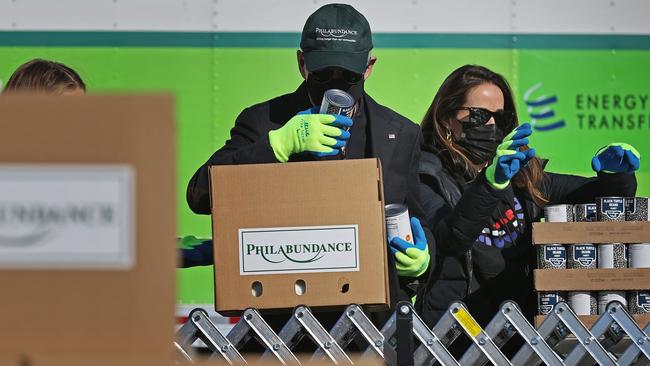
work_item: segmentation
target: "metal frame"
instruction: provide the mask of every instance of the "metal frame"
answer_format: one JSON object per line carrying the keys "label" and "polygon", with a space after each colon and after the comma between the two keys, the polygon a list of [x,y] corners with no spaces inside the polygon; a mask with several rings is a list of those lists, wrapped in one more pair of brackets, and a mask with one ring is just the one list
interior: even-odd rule
{"label": "metal frame", "polygon": [[[484,329],[478,325],[462,302],[454,302],[432,329],[428,328],[409,302],[400,302],[395,311],[380,331],[373,324],[359,305],[349,305],[328,333],[318,321],[307,306],[298,306],[280,332],[276,334],[264,320],[256,309],[247,309],[232,330],[225,336],[219,332],[204,310],[196,309],[191,312],[187,323],[178,330],[175,345],[179,360],[191,361],[196,357],[192,345],[200,338],[212,353],[210,358],[219,358],[230,364],[247,364],[239,351],[250,339],[255,338],[267,349],[261,358],[273,358],[285,365],[299,365],[300,361],[291,350],[306,335],[318,346],[309,361],[328,359],[335,365],[352,365],[352,361],[346,350],[354,340],[360,346],[365,345],[360,358],[376,358],[391,366],[430,365],[436,364],[477,366],[490,362],[495,365],[580,365],[594,362],[600,365],[635,365],[644,361],[650,364],[650,324],[643,329],[638,326],[622,304],[615,302],[608,305],[606,313],[601,315],[590,330],[584,325],[566,303],[558,303],[537,330],[530,324],[514,302],[506,301]],[[463,332],[474,342],[458,361],[448,349]],[[510,361],[500,350],[516,333],[526,342]],[[558,347],[561,343],[571,345],[562,358]],[[617,359],[609,350],[615,346],[622,348]]]}

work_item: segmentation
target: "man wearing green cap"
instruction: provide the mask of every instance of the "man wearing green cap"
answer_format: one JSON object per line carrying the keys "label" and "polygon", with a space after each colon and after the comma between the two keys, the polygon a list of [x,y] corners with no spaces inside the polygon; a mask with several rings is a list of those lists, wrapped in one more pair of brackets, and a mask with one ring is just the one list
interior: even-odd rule
{"label": "man wearing green cap", "polygon": [[[422,137],[418,126],[390,109],[379,104],[364,91],[364,82],[371,74],[376,58],[371,55],[372,43],[370,26],[364,16],[351,6],[342,4],[328,4],[319,9],[309,17],[305,23],[297,56],[299,70],[305,81],[293,92],[247,108],[241,112],[231,132],[231,137],[222,148],[213,154],[208,161],[197,170],[188,185],[187,200],[191,209],[197,214],[210,214],[208,171],[211,165],[289,162],[311,160],[337,155],[344,146],[346,159],[379,158],[382,166],[386,204],[395,203],[407,205],[412,216],[421,216],[417,197],[419,178],[416,170],[420,154],[419,148]],[[405,284],[425,279],[434,251],[432,235],[427,228],[423,228],[415,218],[412,223],[414,233],[418,232],[415,245],[398,242],[399,238],[390,238],[393,256],[389,256],[391,296],[393,304],[399,300],[408,299],[413,293],[407,293]],[[353,118],[337,115],[315,114],[327,89],[342,89],[354,98],[356,105]]]}

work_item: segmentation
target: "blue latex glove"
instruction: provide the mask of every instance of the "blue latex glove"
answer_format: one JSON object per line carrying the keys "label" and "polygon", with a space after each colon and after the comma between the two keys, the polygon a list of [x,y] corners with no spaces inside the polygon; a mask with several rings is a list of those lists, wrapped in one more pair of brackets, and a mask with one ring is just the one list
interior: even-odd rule
{"label": "blue latex glove", "polygon": [[412,217],[410,221],[415,244],[412,244],[398,237],[390,238],[389,250],[394,255],[396,264],[397,274],[400,276],[413,277],[417,277],[425,273],[429,266],[430,258],[426,236],[418,218]]}
{"label": "blue latex glove", "polygon": [[503,141],[497,148],[496,154],[491,164],[486,169],[485,173],[487,181],[493,188],[501,190],[507,187],[512,177],[535,156],[535,149],[529,149],[522,152],[520,148],[528,144],[528,137],[533,133],[529,123],[524,123],[515,129],[505,137]]}
{"label": "blue latex glove", "polygon": [[612,143],[600,149],[592,159],[592,169],[596,172],[616,173],[625,172],[631,174],[639,168],[640,164],[640,153],[631,145],[624,143]]}
{"label": "blue latex glove", "polygon": [[178,240],[179,251],[179,255],[181,259],[180,268],[185,268],[197,266],[205,266],[214,264],[213,243],[212,239],[201,239],[194,236],[186,236]]}

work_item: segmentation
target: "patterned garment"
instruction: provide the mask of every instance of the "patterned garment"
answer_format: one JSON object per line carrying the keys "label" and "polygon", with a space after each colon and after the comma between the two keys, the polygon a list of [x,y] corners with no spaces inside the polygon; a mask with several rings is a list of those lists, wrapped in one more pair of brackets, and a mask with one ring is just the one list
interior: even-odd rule
{"label": "patterned garment", "polygon": [[525,225],[524,215],[522,207],[518,199],[514,196],[514,212],[512,207],[504,208],[504,210],[492,224],[484,228],[474,244],[481,244],[489,246],[493,246],[499,249],[510,247],[515,243],[520,234],[523,230]]}

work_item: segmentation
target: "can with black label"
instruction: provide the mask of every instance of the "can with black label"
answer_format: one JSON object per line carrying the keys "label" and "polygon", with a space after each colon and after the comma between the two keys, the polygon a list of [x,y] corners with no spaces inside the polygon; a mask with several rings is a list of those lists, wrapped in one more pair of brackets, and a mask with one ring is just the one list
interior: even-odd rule
{"label": "can with black label", "polygon": [[576,244],[569,246],[567,264],[567,268],[572,269],[597,269],[597,250],[595,245],[591,244]]}
{"label": "can with black label", "polygon": [[[321,114],[334,114],[343,115],[352,118],[355,112],[355,99],[348,93],[339,89],[328,89],[324,93],[319,112]],[[346,152],[346,148],[341,146],[341,157],[345,158]],[[349,127],[343,128],[348,132]]]}
{"label": "can with black label", "polygon": [[566,302],[565,294],[561,292],[538,292],[538,313],[541,315],[548,315],[553,309],[556,304],[560,302]]}
{"label": "can with black label", "polygon": [[538,246],[537,253],[538,253],[537,258],[537,267],[540,269],[565,269],[567,266],[567,260],[566,249],[563,245],[557,244],[547,245]]}
{"label": "can with black label", "polygon": [[[597,250],[595,245],[588,243],[577,244],[569,245],[568,250],[567,268],[574,269],[593,269],[597,268]],[[574,216],[576,222],[589,222],[597,220],[595,203],[591,203],[587,204],[580,204],[574,205]]]}
{"label": "can with black label", "polygon": [[574,205],[574,216],[576,222],[592,222],[597,221],[597,207],[595,203],[588,203],[586,204],[580,204]]}
{"label": "can with black label", "polygon": [[620,302],[623,306],[627,306],[627,302],[626,295],[625,291],[602,291],[598,293],[598,314],[605,314],[607,305],[611,302],[616,301]]}
{"label": "can with black label", "polygon": [[626,205],[625,209],[626,221],[650,221],[650,213],[648,209],[648,197],[630,197],[626,199]]}
{"label": "can with black label", "polygon": [[597,305],[597,300],[595,296],[595,293],[586,291],[578,291],[574,292],[568,292],[569,305],[572,309],[576,315],[596,315],[598,310]]}
{"label": "can with black label", "polygon": [[385,206],[386,228],[387,240],[390,240],[395,237],[399,237],[412,244],[414,243],[412,231],[411,229],[408,209],[405,205],[399,204],[390,204]]}
{"label": "can with black label", "polygon": [[625,221],[626,216],[625,211],[625,198],[621,197],[600,197],[596,198],[597,212],[597,217],[598,221]]}
{"label": "can with black label", "polygon": [[631,314],[650,314],[650,291],[628,291],[628,309]]}
{"label": "can with black label", "polygon": [[351,118],[353,117],[355,102],[353,97],[348,93],[339,89],[330,89],[325,91],[320,108],[320,114],[333,114],[344,115]]}
{"label": "can with black label", "polygon": [[[537,246],[537,264],[539,269],[565,269],[566,267],[567,255],[565,246],[558,244]],[[545,218],[545,222],[570,222],[574,219],[572,205],[561,204],[559,205],[549,205],[544,208]]]}

